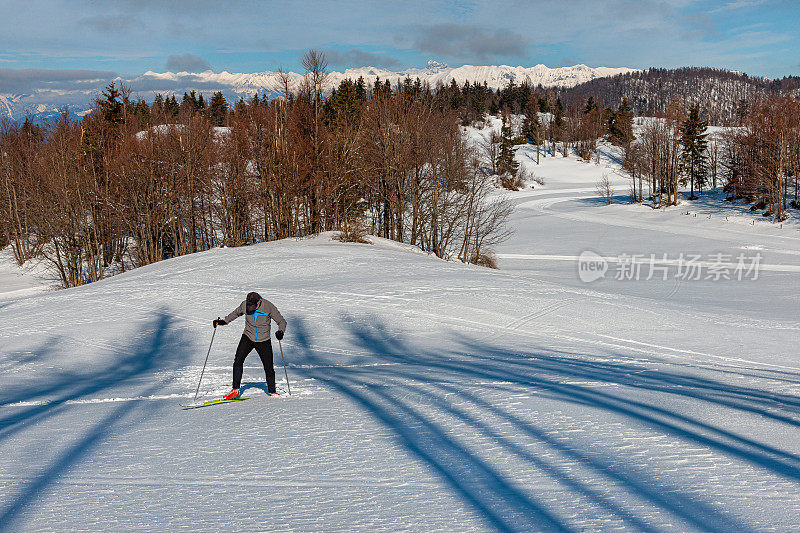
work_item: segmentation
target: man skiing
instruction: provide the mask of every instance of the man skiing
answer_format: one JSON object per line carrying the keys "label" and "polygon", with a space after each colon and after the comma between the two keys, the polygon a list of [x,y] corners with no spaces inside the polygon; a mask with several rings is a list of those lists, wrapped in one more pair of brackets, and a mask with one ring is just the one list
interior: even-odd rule
{"label": "man skiing", "polygon": [[286,326],[286,321],[275,306],[269,301],[264,299],[256,292],[250,292],[242,303],[232,312],[223,319],[218,318],[212,322],[215,329],[218,325],[226,325],[245,314],[245,328],[236,351],[233,367],[233,379],[232,390],[223,397],[226,401],[239,398],[244,361],[251,351],[255,348],[261,359],[266,375],[268,393],[273,396],[277,396],[270,332],[272,319],[276,322],[279,328],[275,335],[278,340],[282,340]]}

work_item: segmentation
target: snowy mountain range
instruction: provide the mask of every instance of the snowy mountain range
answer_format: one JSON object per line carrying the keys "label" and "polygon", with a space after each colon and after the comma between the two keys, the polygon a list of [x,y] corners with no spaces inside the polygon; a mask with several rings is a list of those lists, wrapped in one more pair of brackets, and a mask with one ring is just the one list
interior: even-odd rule
{"label": "snowy mountain range", "polygon": [[[91,109],[91,101],[111,81],[131,86],[134,96],[150,101],[156,93],[180,95],[191,90],[204,93],[222,91],[229,101],[248,97],[255,93],[277,94],[280,86],[280,74],[276,72],[242,73],[206,71],[202,72],[159,72],[149,71],[135,77],[101,77],[60,85],[55,81],[29,87],[25,92],[8,92],[0,85],[0,116],[22,121],[29,112],[35,120],[44,121],[57,115],[65,105],[73,116],[81,116]],[[459,67],[452,67],[431,59],[424,68],[412,68],[396,71],[373,67],[364,67],[329,73],[327,80],[328,89],[337,86],[342,80],[363,78],[370,84],[377,78],[394,84],[406,78],[418,78],[434,87],[438,84],[447,84],[454,80],[461,85],[465,82],[485,83],[495,89],[505,87],[512,81],[518,84],[527,83],[549,87],[571,87],[595,79],[632,71],[628,68],[589,67],[585,65],[551,68],[541,64],[531,67],[499,65],[485,66],[464,65]],[[291,71],[288,75],[292,87],[296,87],[304,76]]]}

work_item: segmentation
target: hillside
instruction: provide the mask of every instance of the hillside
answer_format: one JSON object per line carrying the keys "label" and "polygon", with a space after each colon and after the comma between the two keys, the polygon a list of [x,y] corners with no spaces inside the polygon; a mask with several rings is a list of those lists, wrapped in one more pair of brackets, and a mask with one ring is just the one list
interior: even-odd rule
{"label": "hillside", "polygon": [[747,112],[745,103],[757,95],[772,94],[781,91],[797,89],[800,85],[795,77],[777,80],[748,76],[739,72],[709,68],[686,68],[676,69],[652,69],[630,72],[591,80],[563,91],[562,96],[566,103],[572,103],[580,99],[586,101],[590,96],[615,108],[619,106],[623,98],[627,99],[637,115],[652,116],[665,112],[672,102],[697,102],[710,123],[720,125],[735,122],[738,117]]}

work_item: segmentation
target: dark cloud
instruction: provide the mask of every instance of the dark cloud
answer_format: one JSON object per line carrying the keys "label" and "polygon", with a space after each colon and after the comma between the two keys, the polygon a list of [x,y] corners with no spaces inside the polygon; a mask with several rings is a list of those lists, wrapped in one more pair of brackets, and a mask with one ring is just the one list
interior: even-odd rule
{"label": "dark cloud", "polygon": [[201,72],[212,69],[210,65],[207,61],[200,57],[189,53],[182,55],[170,55],[166,63],[167,70],[175,72]]}
{"label": "dark cloud", "polygon": [[475,26],[460,24],[439,24],[419,28],[417,35],[413,38],[412,47],[425,53],[484,61],[491,60],[495,58],[514,57],[522,58],[526,56],[527,43],[523,37],[518,33],[505,29],[488,30]]}
{"label": "dark cloud", "polygon": [[386,68],[391,68],[400,66],[400,61],[392,57],[375,54],[358,49],[343,51],[330,49],[325,51],[326,57],[331,65],[346,67],[359,67],[370,66]]}
{"label": "dark cloud", "polygon": [[705,40],[719,36],[714,24],[714,20],[706,13],[696,13],[687,15],[682,18],[682,34],[684,38],[692,40]]}
{"label": "dark cloud", "polygon": [[114,33],[127,32],[133,30],[144,29],[144,24],[139,20],[129,15],[116,14],[118,15],[100,15],[88,17],[81,19],[78,24],[88,27],[96,31],[104,33]]}
{"label": "dark cloud", "polygon": [[194,90],[207,93],[219,91],[225,92],[230,91],[230,87],[213,81],[204,81],[195,76],[180,76],[177,80],[145,76],[141,76],[127,82],[126,83],[134,93],[145,95],[157,93],[170,94],[175,93],[179,95],[188,90]]}
{"label": "dark cloud", "polygon": [[0,93],[27,93],[37,90],[60,91],[76,91],[91,90],[100,87],[116,78],[116,73],[107,71],[81,70],[20,69],[0,68]]}

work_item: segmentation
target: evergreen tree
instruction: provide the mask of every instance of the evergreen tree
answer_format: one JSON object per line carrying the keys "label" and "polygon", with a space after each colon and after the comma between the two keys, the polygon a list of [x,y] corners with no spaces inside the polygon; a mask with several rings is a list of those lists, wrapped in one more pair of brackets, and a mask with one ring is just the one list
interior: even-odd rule
{"label": "evergreen tree", "polygon": [[195,107],[191,100],[190,96],[186,91],[184,93],[182,101],[180,105],[180,109],[185,112],[191,111],[193,112]]}
{"label": "evergreen tree", "polygon": [[529,143],[538,144],[539,132],[541,125],[538,114],[536,105],[531,98],[525,108],[525,116],[522,127],[522,133],[523,135]]}
{"label": "evergreen tree", "polygon": [[206,107],[206,104],[202,93],[200,93],[198,98],[197,101],[197,109],[201,112],[205,111]]}
{"label": "evergreen tree", "polygon": [[379,76],[376,76],[375,82],[373,88],[373,95],[377,97],[381,95],[381,93],[383,85],[381,81]]}
{"label": "evergreen tree", "polygon": [[547,100],[544,96],[540,96],[538,99],[539,111],[543,113],[545,113],[549,112],[549,105]]}
{"label": "evergreen tree", "polygon": [[366,88],[366,83],[363,76],[359,76],[359,77],[355,84],[355,88],[356,96],[360,102],[365,102],[367,93]]}
{"label": "evergreen tree", "polygon": [[448,88],[449,100],[449,105],[450,109],[457,109],[461,107],[462,103],[462,97],[460,89],[454,78]]}
{"label": "evergreen tree", "polygon": [[633,111],[629,105],[627,99],[623,98],[619,107],[609,123],[609,129],[611,134],[617,142],[625,144],[634,140],[633,131]]}
{"label": "evergreen tree", "polygon": [[559,129],[563,126],[564,112],[564,107],[561,101],[560,96],[556,102],[554,108],[554,117],[553,121],[555,128]]}
{"label": "evergreen tree", "polygon": [[680,128],[681,140],[681,168],[684,186],[687,180],[691,183],[690,200],[695,198],[694,192],[695,184],[700,192],[707,181],[708,172],[707,145],[707,123],[700,118],[699,105],[695,104],[690,109],[688,118],[682,124]]}
{"label": "evergreen tree", "polygon": [[177,116],[179,112],[180,108],[179,104],[178,104],[174,94],[166,99],[165,106],[165,110],[167,115]]}
{"label": "evergreen tree", "polygon": [[538,103],[532,98],[530,98],[526,107],[525,108],[525,117],[522,128],[522,133],[528,142],[537,145],[537,164],[539,164],[539,159],[540,155],[539,146],[541,142],[542,130],[542,126],[538,114]]}
{"label": "evergreen tree", "polygon": [[357,86],[349,79],[345,79],[340,84],[338,89],[333,90],[327,99],[323,107],[326,122],[330,127],[338,129],[353,129],[357,128],[361,113],[361,107],[362,103],[359,99],[358,95]]}
{"label": "evergreen tree", "polygon": [[209,120],[216,126],[223,126],[227,117],[228,109],[228,105],[221,91],[218,91],[213,94],[209,107]]}
{"label": "evergreen tree", "polygon": [[500,145],[500,150],[497,158],[496,165],[497,173],[502,176],[507,175],[515,177],[519,167],[519,163],[514,160],[515,151],[514,150],[513,136],[511,124],[507,113],[503,113],[502,121]]}
{"label": "evergreen tree", "polygon": [[119,100],[121,92],[116,88],[113,82],[102,92],[102,98],[96,101],[100,108],[100,113],[104,121],[110,124],[120,124],[123,120],[123,102]]}
{"label": "evergreen tree", "polygon": [[243,98],[241,96],[238,101],[237,101],[235,105],[234,112],[239,115],[242,115],[246,110],[246,105]]}
{"label": "evergreen tree", "polygon": [[158,116],[165,112],[165,104],[163,95],[159,92],[155,97],[153,103],[151,107],[151,114]]}
{"label": "evergreen tree", "polygon": [[141,120],[144,122],[149,118],[150,114],[150,109],[144,100],[140,98],[136,102],[133,107],[134,114]]}
{"label": "evergreen tree", "polygon": [[589,96],[588,100],[585,107],[584,108],[583,112],[584,114],[588,114],[597,109],[597,105],[593,97],[594,96]]}

